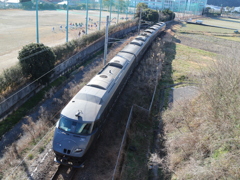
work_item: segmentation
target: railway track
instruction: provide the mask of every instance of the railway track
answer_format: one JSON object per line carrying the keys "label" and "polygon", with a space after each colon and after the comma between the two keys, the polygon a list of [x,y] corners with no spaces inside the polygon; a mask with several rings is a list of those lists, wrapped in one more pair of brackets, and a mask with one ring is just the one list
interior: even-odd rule
{"label": "railway track", "polygon": [[72,180],[78,169],[76,168],[71,167],[69,166],[59,165],[57,170],[53,176],[52,176],[51,180],[65,179]]}

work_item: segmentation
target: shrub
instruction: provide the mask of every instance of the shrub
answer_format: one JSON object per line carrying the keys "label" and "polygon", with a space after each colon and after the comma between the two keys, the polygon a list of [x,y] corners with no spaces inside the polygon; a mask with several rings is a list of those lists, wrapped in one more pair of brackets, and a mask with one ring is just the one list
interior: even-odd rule
{"label": "shrub", "polygon": [[21,84],[25,82],[24,77],[22,71],[22,70],[19,64],[16,65],[11,67],[11,68],[4,70],[3,74],[0,77],[0,92],[2,93],[7,90],[11,90]]}
{"label": "shrub", "polygon": [[34,80],[42,76],[44,76],[38,81],[43,84],[48,83],[51,74],[52,73],[48,71],[53,70],[56,59],[56,57],[52,50],[47,46],[46,46],[41,43],[31,43],[31,44],[24,46],[22,50],[19,53],[18,60],[19,58],[20,66],[21,64],[23,74],[27,77],[29,77],[33,80]]}
{"label": "shrub", "polygon": [[41,153],[44,151],[44,147],[39,147],[38,152]]}
{"label": "shrub", "polygon": [[23,77],[22,70],[19,64],[17,64],[17,65],[3,71],[5,72],[3,73],[4,75],[5,81],[6,79],[7,86],[19,85],[21,82]]}
{"label": "shrub", "polygon": [[20,0],[20,2],[22,6],[23,9],[26,10],[31,10],[32,9],[34,4],[33,3],[31,0]]}
{"label": "shrub", "polygon": [[163,10],[160,14],[160,21],[169,21],[174,19],[175,17],[175,13],[172,11],[168,9]]}
{"label": "shrub", "polygon": [[33,154],[29,154],[28,157],[29,160],[32,160],[34,158]]}

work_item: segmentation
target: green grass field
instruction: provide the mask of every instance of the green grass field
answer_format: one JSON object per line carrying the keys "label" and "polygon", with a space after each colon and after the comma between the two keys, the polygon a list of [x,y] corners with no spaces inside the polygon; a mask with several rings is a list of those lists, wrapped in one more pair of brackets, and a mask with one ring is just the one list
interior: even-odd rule
{"label": "green grass field", "polygon": [[214,19],[210,18],[212,19],[208,18],[210,19],[204,19],[204,24],[212,25],[217,26],[232,28],[236,29],[240,29],[240,20],[238,19],[221,18],[212,18]]}
{"label": "green grass field", "polygon": [[[199,32],[214,33],[231,34],[236,34],[233,32],[237,29],[239,29],[240,31],[240,19],[221,18],[220,18],[198,18],[204,21],[202,22],[207,25],[217,26],[222,27],[226,27],[226,29],[223,28],[218,28],[214,27],[204,26],[196,24],[184,24],[180,31],[183,32],[187,33],[190,32]],[[194,22],[195,22],[195,20],[191,21]],[[228,28],[233,28],[231,29],[227,29]]]}
{"label": "green grass field", "polygon": [[172,63],[173,73],[172,78],[175,84],[187,79],[191,81],[193,80],[192,77],[194,77],[198,76],[201,72],[203,70],[207,68],[209,64],[213,62],[217,55],[214,53],[194,48],[180,44],[176,44],[176,55],[174,60]]}
{"label": "green grass field", "polygon": [[198,32],[211,33],[215,33],[230,34],[234,34],[234,30],[221,28],[212,27],[199,25],[193,24],[186,24],[178,31],[186,33],[189,32]]}
{"label": "green grass field", "polygon": [[228,40],[240,42],[240,36],[238,37],[231,37],[221,36],[217,36],[215,37],[226,39]]}

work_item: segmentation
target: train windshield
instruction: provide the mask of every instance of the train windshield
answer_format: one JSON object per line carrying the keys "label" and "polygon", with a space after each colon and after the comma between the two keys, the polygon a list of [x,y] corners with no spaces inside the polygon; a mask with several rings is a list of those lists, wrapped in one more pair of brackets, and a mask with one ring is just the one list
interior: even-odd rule
{"label": "train windshield", "polygon": [[63,116],[62,116],[59,123],[59,127],[58,128],[64,131],[76,134],[85,135],[87,135],[91,133],[90,131],[91,127],[91,123],[80,123],[67,118]]}

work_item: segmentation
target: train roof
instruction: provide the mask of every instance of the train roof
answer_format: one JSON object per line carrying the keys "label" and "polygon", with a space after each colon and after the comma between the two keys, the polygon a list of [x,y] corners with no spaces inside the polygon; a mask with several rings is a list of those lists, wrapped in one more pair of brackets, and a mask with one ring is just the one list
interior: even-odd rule
{"label": "train roof", "polygon": [[101,75],[97,75],[91,79],[91,81],[86,85],[89,86],[102,89],[104,90],[108,89],[108,87],[112,84],[114,80],[111,76],[103,74],[99,74]]}
{"label": "train roof", "polygon": [[120,52],[116,55],[123,58],[129,61],[133,61],[131,60],[135,58],[135,55],[134,54],[130,54],[126,52]]}
{"label": "train roof", "polygon": [[153,26],[160,27],[162,25],[158,24],[154,24]]}
{"label": "train roof", "polygon": [[118,56],[116,56],[111,60],[109,61],[109,65],[122,68],[127,64],[128,60],[126,58]]}
{"label": "train roof", "polygon": [[143,31],[145,32],[153,34],[152,33],[156,31],[152,29],[147,29],[145,30]]}
{"label": "train roof", "polygon": [[123,52],[131,54],[136,55],[141,48],[140,46],[133,44],[127,44],[129,45],[125,46],[125,48],[124,48],[119,52]]}
{"label": "train roof", "polygon": [[[61,114],[62,115],[73,120],[84,122],[90,122],[94,121],[97,117],[99,110],[100,110],[102,101],[103,101],[101,97],[103,96],[104,92],[104,90],[100,89],[92,88],[88,86],[84,86],[71,100],[67,105],[62,111]],[[76,115],[79,111],[80,112],[80,116],[76,116]],[[91,109],[91,113],[89,113],[89,109]]]}
{"label": "train roof", "polygon": [[[116,80],[119,76],[122,68],[127,65],[127,60],[121,57],[114,57],[99,73],[90,80],[90,82],[81,89],[67,105],[63,110],[61,114],[73,120],[75,120],[85,122],[90,122],[94,121],[99,118],[101,112],[100,109],[107,103],[109,98],[109,94],[114,86]],[[80,118],[77,117],[75,113],[80,112]],[[91,110],[91,113],[89,113],[89,110]]]}
{"label": "train roof", "polygon": [[155,25],[160,25],[160,26],[166,23],[163,22],[160,22]]}
{"label": "train roof", "polygon": [[141,46],[143,45],[143,41],[134,39],[134,40],[129,43],[132,44],[136,45]]}
{"label": "train roof", "polygon": [[[122,77],[121,74],[126,72],[124,71],[128,69],[124,68],[134,61],[132,61],[142,48],[142,44],[146,41],[148,37],[158,29],[157,26],[153,26],[153,29],[148,29],[144,31],[143,35],[137,36],[131,43],[126,46],[95,76],[76,94],[62,111],[61,114],[62,115],[73,120],[84,122],[92,122],[99,118],[101,114],[101,109],[105,107],[108,102],[110,97],[114,91],[112,89],[116,88],[116,85],[118,81],[118,78]],[[75,115],[78,113],[80,116]]]}
{"label": "train roof", "polygon": [[152,35],[151,34],[150,32],[145,32],[145,31],[141,33],[141,37],[142,36],[148,37]]}
{"label": "train roof", "polygon": [[155,25],[153,27],[152,25],[149,29],[157,30],[161,27],[159,26],[157,26]]}
{"label": "train roof", "polygon": [[146,41],[146,40],[148,37],[140,35],[135,38],[137,40]]}

